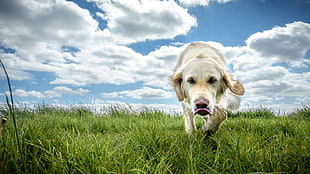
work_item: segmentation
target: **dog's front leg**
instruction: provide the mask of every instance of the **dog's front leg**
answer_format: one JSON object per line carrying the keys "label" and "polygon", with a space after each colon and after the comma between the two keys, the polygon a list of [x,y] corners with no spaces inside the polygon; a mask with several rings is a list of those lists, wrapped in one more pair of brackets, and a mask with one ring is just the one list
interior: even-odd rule
{"label": "dog's front leg", "polygon": [[204,133],[209,136],[210,135],[214,134],[219,128],[222,123],[226,118],[226,116],[227,114],[225,109],[224,108],[220,108],[216,107],[213,113],[213,114],[208,117],[204,118],[205,119],[205,123],[202,128],[203,133]]}
{"label": "dog's front leg", "polygon": [[185,127],[187,133],[190,134],[194,134],[198,131],[197,130],[195,123],[195,116],[191,110],[188,106],[188,104],[186,103],[184,103],[182,104],[184,113]]}

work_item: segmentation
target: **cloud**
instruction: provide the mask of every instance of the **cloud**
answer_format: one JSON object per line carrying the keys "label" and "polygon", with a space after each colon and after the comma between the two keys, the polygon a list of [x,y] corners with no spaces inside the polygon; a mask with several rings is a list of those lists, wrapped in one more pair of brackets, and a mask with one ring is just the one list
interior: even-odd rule
{"label": "cloud", "polygon": [[[22,89],[16,89],[13,94],[19,97],[28,97],[45,98],[54,98],[61,97],[64,95],[85,95],[85,94],[90,92],[90,91],[86,89],[78,88],[77,90],[73,90],[73,89],[67,87],[59,86],[60,87],[56,87],[50,90],[47,90],[43,92],[35,91],[36,90],[26,91]],[[8,93],[7,91],[6,93]]]}
{"label": "cloud", "polygon": [[306,96],[307,97],[297,97],[296,101],[299,102],[304,105],[309,105],[310,103],[310,97]]}
{"label": "cloud", "polygon": [[171,98],[173,97],[173,93],[171,91],[167,91],[162,89],[158,89],[147,87],[142,87],[144,88],[133,90],[128,90],[117,92],[105,93],[101,93],[101,96],[104,98],[120,98],[129,97],[135,99],[162,99]]}
{"label": "cloud", "polygon": [[279,62],[294,62],[299,61],[303,59],[306,53],[310,48],[310,24],[298,21],[292,23],[286,24],[285,27],[280,27],[278,26],[266,31],[256,33],[250,36],[246,41],[248,47],[260,54],[262,56],[268,58],[275,58]]}
{"label": "cloud", "polygon": [[191,7],[196,6],[208,6],[209,4],[210,3],[216,1],[214,2],[222,3],[226,3],[234,0],[178,0],[182,5]]}
{"label": "cloud", "polygon": [[[289,71],[283,67],[267,67],[251,71],[243,72],[243,78],[248,80],[243,81],[246,91],[245,99],[250,103],[261,102],[263,100],[252,100],[246,97],[256,98],[260,98],[264,96],[274,96],[274,101],[277,101],[283,99],[283,97],[291,97],[287,102],[292,103],[299,98],[303,98],[309,96],[310,94],[309,86],[310,84],[309,80],[306,80],[307,76],[305,73],[294,73]],[[284,110],[287,108],[283,108]]]}
{"label": "cloud", "polygon": [[145,82],[144,85],[149,86],[158,87],[166,89],[171,89],[169,77],[171,75],[179,55],[183,50],[184,46],[179,47],[171,46],[162,46],[154,51],[153,51],[148,54],[143,61],[139,61],[139,66],[137,66],[136,72],[138,76],[137,77],[138,80]]}
{"label": "cloud", "polygon": [[173,97],[173,93],[169,91],[167,91],[160,89],[156,89],[148,87],[143,87],[142,89],[132,90],[133,91],[128,90],[126,91],[120,92],[120,94],[125,95],[132,98],[137,99],[160,99],[171,98]]}
{"label": "cloud", "polygon": [[[14,49],[19,52],[21,50],[42,45],[44,47],[47,45],[53,48],[62,45],[69,45],[79,47],[84,46],[84,44],[81,40],[89,41],[89,35],[96,31],[98,26],[98,22],[92,18],[88,11],[81,8],[75,3],[62,0],[54,1],[49,1],[45,2],[33,0],[31,1],[21,1],[14,0],[10,1],[1,1],[1,6],[11,8],[6,10],[0,11],[2,18],[0,22],[1,28],[1,36],[5,38],[2,42],[9,47]],[[37,51],[42,53],[45,51],[32,49],[35,54]],[[39,58],[48,60],[52,57],[41,57]]]}
{"label": "cloud", "polygon": [[71,88],[60,86],[58,87],[56,87],[51,90],[48,90],[44,92],[47,97],[51,98],[62,97],[64,95],[83,95],[89,92],[89,90],[80,88],[76,90],[71,89]]}
{"label": "cloud", "polygon": [[[140,41],[162,39],[171,39],[178,35],[184,35],[193,27],[197,25],[195,17],[191,16],[186,9],[179,6],[173,1],[125,1],[94,1],[105,13],[95,13],[107,22],[107,28],[100,30],[98,26],[98,21],[94,20],[89,11],[81,8],[75,3],[62,0],[44,2],[33,0],[28,2],[12,0],[13,1],[1,1],[1,7],[7,7],[12,10],[5,9],[1,10],[0,33],[0,47],[12,49],[11,53],[0,52],[1,58],[11,75],[11,80],[34,80],[30,71],[49,72],[55,75],[55,79],[51,80],[50,84],[82,86],[101,83],[121,85],[143,81],[144,85],[169,88],[168,77],[171,73],[172,61],[178,56],[178,47],[164,47],[149,55],[144,56],[134,51],[124,44],[134,43]],[[12,14],[13,9],[20,9]]]}
{"label": "cloud", "polygon": [[57,1],[42,2],[33,0],[31,1],[19,1],[13,0],[11,1],[1,1],[0,6],[8,9],[0,10],[1,19],[0,22],[0,46],[6,48],[13,50],[11,53],[1,53],[1,58],[7,67],[9,72],[13,69],[21,75],[16,76],[12,75],[12,79],[19,80],[31,79],[32,77],[25,71],[39,71],[56,72],[60,69],[54,64],[67,62],[68,53],[61,53],[61,47],[70,45],[72,47],[89,47],[92,43],[92,35],[96,34],[98,22],[93,19],[87,10],[82,9],[74,3],[61,0]]}
{"label": "cloud", "polygon": [[[218,49],[223,53],[228,64],[230,64],[236,78],[241,80],[245,86],[246,92],[243,98],[243,106],[253,106],[267,103],[269,107],[274,107],[285,110],[291,109],[295,109],[296,103],[302,103],[298,101],[307,101],[306,96],[310,96],[309,84],[310,86],[310,77],[308,72],[300,73],[297,68],[303,68],[305,71],[310,65],[308,58],[306,57],[306,53],[310,48],[309,28],[310,24],[302,22],[295,22],[284,25],[284,27],[277,27],[261,32],[255,33],[246,40],[247,45],[239,47],[226,47],[219,43],[213,42],[207,42]],[[277,104],[269,105],[273,102],[279,102],[279,99],[289,97],[284,104]],[[289,105],[295,105],[295,106],[287,106]]]}
{"label": "cloud", "polygon": [[[122,85],[139,82],[144,86],[140,89],[100,94],[104,98],[127,97],[138,99],[168,98],[173,96],[168,77],[172,72],[177,58],[186,45],[180,42],[164,46],[143,55],[131,49],[128,45],[133,43],[151,40],[164,39],[172,39],[177,36],[187,34],[191,28],[197,26],[197,19],[188,13],[187,9],[180,6],[174,1],[128,1],[115,0],[99,1],[91,0],[103,11],[94,13],[97,17],[101,17],[107,24],[106,28],[102,29],[89,11],[81,8],[75,3],[63,0],[49,1],[30,0],[26,1],[11,0],[9,1],[0,1],[0,57],[6,66],[12,80],[36,80],[33,71],[52,73],[56,77],[49,82],[55,85],[72,85],[79,87],[94,84],[109,84]],[[284,96],[296,98],[296,102],[309,101],[303,96],[309,96],[310,76],[308,72],[300,73],[296,68],[308,69],[310,65],[309,58],[305,57],[310,48],[310,24],[299,21],[279,26],[261,32],[255,33],[248,38],[245,46],[229,47],[216,42],[208,42],[222,52],[237,78],[243,82],[246,88],[246,102],[251,102],[250,98],[260,98],[252,102],[260,102],[267,101],[271,98],[280,98]],[[60,97],[64,95],[84,95],[90,91],[80,88],[75,90],[63,86],[42,92],[19,90],[14,91],[21,97]],[[200,0],[194,1],[178,0],[183,6],[208,5],[213,0]],[[229,2],[229,0],[218,0],[215,2],[224,3]],[[0,73],[0,78],[4,79],[3,73]],[[259,96],[269,96],[264,98]]]}
{"label": "cloud", "polygon": [[142,55],[125,46],[121,46],[113,44],[108,45],[102,45],[96,46],[91,49],[82,49],[74,55],[75,62],[66,64],[62,63],[55,63],[54,65],[57,69],[56,73],[58,77],[50,83],[53,84],[70,84],[78,86],[83,86],[91,84],[100,84],[100,83],[121,85],[136,82],[136,78],[135,73],[132,73],[132,69],[137,66],[132,62],[136,62],[144,57]]}
{"label": "cloud", "polygon": [[93,0],[105,13],[104,19],[108,21],[107,25],[107,29],[104,30],[105,35],[111,38],[118,43],[133,43],[139,41],[144,41],[148,39],[152,40],[159,39],[171,39],[178,35],[184,35],[193,27],[198,25],[195,18],[189,14],[187,10],[179,6],[173,1],[150,1],[144,0],[140,1],[136,0],[128,1],[120,1],[122,0],[110,1],[111,0],[105,1]]}
{"label": "cloud", "polygon": [[32,90],[33,91],[26,91],[22,89],[17,89],[14,91],[14,95],[21,97],[30,97],[43,98],[45,97],[44,94],[43,94],[40,92]]}
{"label": "cloud", "polygon": [[238,76],[244,76],[241,78],[245,81],[256,81],[265,80],[276,81],[280,79],[285,79],[289,76],[290,72],[285,68],[281,66],[261,66],[261,67],[256,69],[250,70],[247,71],[247,75],[244,75],[244,72],[239,71],[237,72]]}
{"label": "cloud", "polygon": [[269,103],[275,99],[270,97],[264,96],[258,96],[256,97],[251,97],[247,98],[248,100],[258,102],[264,104]]}
{"label": "cloud", "polygon": [[118,97],[118,93],[116,92],[113,92],[109,93],[101,93],[100,95],[104,98],[117,98]]}
{"label": "cloud", "polygon": [[299,22],[295,22],[284,25],[286,27],[275,27],[270,30],[253,34],[246,40],[247,48],[245,53],[234,59],[236,63],[235,67],[236,71],[235,74],[244,81],[250,95],[275,95],[279,97],[284,96],[298,97],[310,95],[309,85],[310,85],[309,77],[308,73],[298,73],[292,68],[297,67],[288,68],[286,64],[278,64],[282,62],[288,62],[290,66],[294,63],[302,62],[303,67],[310,67],[306,62],[305,54],[310,48],[310,24]]}

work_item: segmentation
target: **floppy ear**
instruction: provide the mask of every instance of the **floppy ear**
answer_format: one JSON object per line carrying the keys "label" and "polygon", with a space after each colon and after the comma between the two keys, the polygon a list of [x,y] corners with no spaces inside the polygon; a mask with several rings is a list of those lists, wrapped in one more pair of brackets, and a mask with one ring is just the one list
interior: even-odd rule
{"label": "floppy ear", "polygon": [[171,78],[172,85],[174,90],[176,93],[177,97],[180,102],[184,100],[184,91],[182,89],[182,81],[183,81],[182,77],[182,73],[183,72],[179,71],[175,73]]}
{"label": "floppy ear", "polygon": [[234,80],[232,75],[229,73],[228,75],[226,72],[223,79],[226,85],[230,90],[233,93],[237,95],[244,95],[244,91],[245,92],[244,88],[242,84],[239,80]]}

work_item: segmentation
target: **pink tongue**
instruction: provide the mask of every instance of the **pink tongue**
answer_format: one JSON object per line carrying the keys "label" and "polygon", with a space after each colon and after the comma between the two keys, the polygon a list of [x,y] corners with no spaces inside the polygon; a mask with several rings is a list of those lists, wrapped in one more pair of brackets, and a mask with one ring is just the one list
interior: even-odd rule
{"label": "pink tongue", "polygon": [[204,108],[200,108],[196,110],[194,114],[196,115],[197,114],[204,116],[208,114],[212,115],[211,114],[211,113],[208,109]]}

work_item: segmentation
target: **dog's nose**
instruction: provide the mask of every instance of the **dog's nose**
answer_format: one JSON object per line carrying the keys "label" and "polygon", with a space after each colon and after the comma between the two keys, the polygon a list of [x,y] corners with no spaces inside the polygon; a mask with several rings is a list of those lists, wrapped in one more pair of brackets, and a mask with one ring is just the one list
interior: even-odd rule
{"label": "dog's nose", "polygon": [[200,99],[196,99],[194,102],[196,106],[197,109],[202,108],[207,108],[209,104],[209,100],[203,98],[198,98]]}

